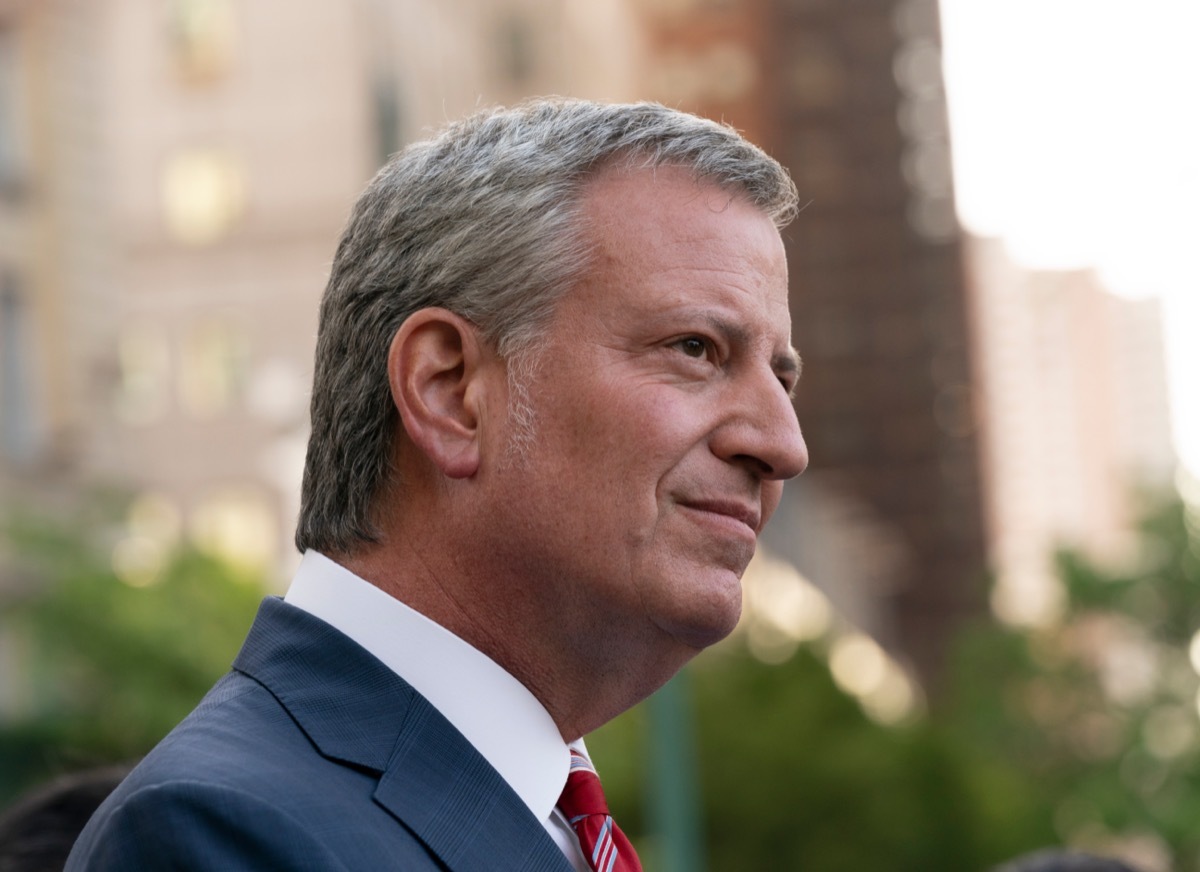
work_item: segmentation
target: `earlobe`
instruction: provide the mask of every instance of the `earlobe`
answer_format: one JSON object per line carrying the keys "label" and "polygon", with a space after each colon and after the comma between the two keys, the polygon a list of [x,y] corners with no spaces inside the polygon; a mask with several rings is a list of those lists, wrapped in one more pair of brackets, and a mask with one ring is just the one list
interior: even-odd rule
{"label": "earlobe", "polygon": [[480,456],[479,383],[485,347],[476,327],[468,321],[444,309],[427,307],[411,315],[393,337],[388,358],[388,372],[392,398],[409,439],[445,476],[465,479],[478,471]]}

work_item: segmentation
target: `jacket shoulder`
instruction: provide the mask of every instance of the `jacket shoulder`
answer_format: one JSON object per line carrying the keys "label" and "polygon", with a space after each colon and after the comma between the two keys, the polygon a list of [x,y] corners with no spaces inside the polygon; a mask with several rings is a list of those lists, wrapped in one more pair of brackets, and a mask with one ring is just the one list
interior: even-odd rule
{"label": "jacket shoulder", "polygon": [[102,805],[79,837],[67,868],[73,870],[108,870],[145,868],[330,870],[395,867],[396,858],[403,859],[402,869],[441,869],[414,835],[372,800],[379,774],[325,759],[280,703],[257,681],[233,672],[220,681],[193,712],[148,755]]}
{"label": "jacket shoulder", "polygon": [[318,872],[369,868],[440,869],[416,842],[381,844],[331,842],[309,821],[300,820],[292,810],[238,789],[201,781],[166,781],[127,790],[88,825],[73,850],[65,868],[71,872],[104,872],[133,869],[222,870],[282,869]]}

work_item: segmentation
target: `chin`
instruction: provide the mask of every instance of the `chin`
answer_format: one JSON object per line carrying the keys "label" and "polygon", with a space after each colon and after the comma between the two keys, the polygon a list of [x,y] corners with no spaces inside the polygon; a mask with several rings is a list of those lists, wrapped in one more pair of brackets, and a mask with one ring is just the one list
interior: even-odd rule
{"label": "chin", "polygon": [[675,639],[695,652],[702,650],[724,639],[732,633],[738,622],[741,612],[741,591],[739,586],[734,597],[728,598],[712,596],[706,598],[698,595],[687,604],[688,609],[658,622],[660,627]]}

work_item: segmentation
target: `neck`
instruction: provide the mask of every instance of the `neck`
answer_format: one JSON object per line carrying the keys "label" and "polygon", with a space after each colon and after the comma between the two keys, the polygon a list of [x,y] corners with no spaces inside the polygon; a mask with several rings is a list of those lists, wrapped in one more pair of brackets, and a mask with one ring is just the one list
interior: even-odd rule
{"label": "neck", "polygon": [[423,548],[419,537],[395,535],[386,537],[383,543],[335,559],[349,570],[439,624],[492,659],[526,687],[550,713],[564,740],[569,742],[596,729],[656,691],[697,652],[679,645],[664,646],[661,634],[648,627],[642,638],[623,636],[621,645],[588,644],[565,636],[553,613],[540,608],[539,592],[523,590],[523,579],[504,577],[494,569],[475,566],[447,542]]}

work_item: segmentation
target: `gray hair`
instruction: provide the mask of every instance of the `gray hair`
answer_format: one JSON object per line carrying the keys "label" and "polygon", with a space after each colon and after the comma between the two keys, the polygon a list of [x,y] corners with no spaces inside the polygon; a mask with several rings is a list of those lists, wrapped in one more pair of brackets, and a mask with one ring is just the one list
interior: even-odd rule
{"label": "gray hair", "polygon": [[407,146],[380,170],[356,203],[339,244],[321,306],[311,407],[311,429],[295,545],[344,555],[381,537],[372,513],[382,487],[395,483],[390,454],[399,421],[390,394],[386,362],[391,339],[409,315],[425,307],[443,307],[474,323],[502,357],[512,360],[533,348],[556,303],[588,267],[590,251],[579,217],[583,186],[604,169],[676,166],[744,196],[782,229],[798,211],[795,186],[782,166],[730,127],[651,103],[616,105],[555,98],[534,100],[510,109],[485,110],[444,128],[435,138]]}

